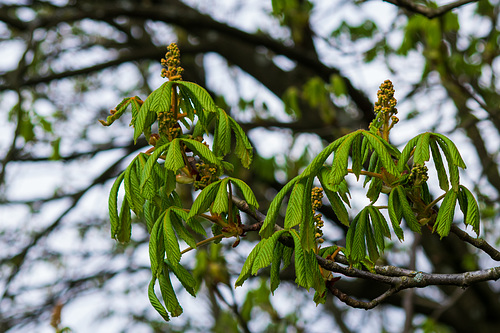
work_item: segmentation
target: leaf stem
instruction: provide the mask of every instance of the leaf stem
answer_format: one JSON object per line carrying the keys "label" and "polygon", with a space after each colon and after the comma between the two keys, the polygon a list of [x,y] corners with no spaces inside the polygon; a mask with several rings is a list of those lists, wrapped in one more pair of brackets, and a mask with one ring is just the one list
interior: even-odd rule
{"label": "leaf stem", "polygon": [[443,194],[437,198],[428,205],[425,207],[424,212],[424,213],[426,212],[435,205],[441,200],[445,197],[446,193]]}
{"label": "leaf stem", "polygon": [[[371,176],[369,177],[374,177],[382,179],[382,175],[381,174],[367,171],[361,170],[360,173],[362,175]],[[351,168],[346,170],[350,173],[354,173]]]}
{"label": "leaf stem", "polygon": [[[207,239],[205,239],[201,241],[196,244],[196,248],[207,244],[218,239],[220,239],[224,237],[224,235],[222,234],[218,234],[220,235],[217,235]],[[194,249],[193,247],[189,247],[181,251],[181,255],[190,251]]]}

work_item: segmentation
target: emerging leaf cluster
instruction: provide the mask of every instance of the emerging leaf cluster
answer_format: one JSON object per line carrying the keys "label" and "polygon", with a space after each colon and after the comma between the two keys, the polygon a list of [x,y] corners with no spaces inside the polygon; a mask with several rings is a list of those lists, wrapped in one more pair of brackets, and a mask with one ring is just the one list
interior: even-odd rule
{"label": "emerging leaf cluster", "polygon": [[[170,276],[175,276],[187,291],[194,296],[195,281],[190,272],[180,264],[181,257],[180,240],[192,248],[196,248],[195,232],[206,238],[206,229],[200,221],[207,220],[214,224],[215,236],[238,237],[242,233],[239,212],[232,202],[232,186],[238,188],[249,205],[253,207],[259,206],[249,186],[239,179],[222,176],[234,169],[233,165],[223,160],[232,150],[247,169],[252,161],[252,147],[242,128],[223,110],[217,107],[207,91],[195,83],[182,81],[179,53],[176,44],[171,44],[161,64],[165,67],[161,75],[169,79],[143,101],[138,97],[125,98],[102,124],[108,127],[131,106],[134,131],[133,137],[135,142],[143,133],[152,147],[145,152],[139,153],[122,173],[118,176],[111,189],[109,200],[109,213],[111,224],[111,236],[124,244],[131,239],[132,211],[139,220],[144,221],[150,234],[149,252],[152,276],[148,294],[152,305],[166,321],[170,315],[177,316],[183,313],[171,283]],[[195,189],[202,190],[191,208],[184,207],[176,191],[177,183],[193,185]],[[209,133],[209,128],[215,128],[212,148],[204,142],[204,136]],[[119,208],[118,191],[123,184],[125,195]],[[154,293],[157,281],[163,300],[163,305]],[[156,127],[158,132],[152,133]]]}

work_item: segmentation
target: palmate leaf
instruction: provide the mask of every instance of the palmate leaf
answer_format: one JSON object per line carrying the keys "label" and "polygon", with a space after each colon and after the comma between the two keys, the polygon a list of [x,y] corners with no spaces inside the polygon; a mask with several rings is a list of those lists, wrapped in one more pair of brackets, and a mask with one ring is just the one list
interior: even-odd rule
{"label": "palmate leaf", "polygon": [[449,148],[444,141],[437,137],[436,141],[440,147],[444,154],[447,160],[451,186],[454,191],[458,191],[459,181],[459,176],[458,165],[454,163],[453,159],[454,159],[451,153]]}
{"label": "palmate leaf", "polygon": [[418,141],[423,134],[420,134],[415,137],[408,141],[408,142],[401,153],[400,158],[399,157],[397,168],[398,168],[398,172],[401,173],[406,169],[404,168],[408,168],[407,164],[416,145]]}
{"label": "palmate leaf", "polygon": [[355,263],[359,263],[365,258],[366,254],[366,248],[365,235],[367,231],[369,225],[368,214],[366,207],[358,214],[358,219],[355,219],[356,223],[352,223],[348,231],[354,234],[346,237],[351,241],[345,245],[349,249],[350,259]]}
{"label": "palmate leaf", "polygon": [[437,231],[441,238],[448,236],[454,216],[457,199],[457,193],[453,190],[449,190],[446,194],[443,200],[439,210],[438,215],[434,224],[433,231]]}
{"label": "palmate leaf", "polygon": [[158,147],[155,147],[155,149],[148,158],[146,164],[143,169],[142,174],[141,181],[140,185],[141,191],[144,191],[144,187],[146,183],[150,178],[152,174],[155,164],[157,164],[157,160],[167,149],[169,147],[171,143],[170,142]]}
{"label": "palmate leaf", "polygon": [[169,208],[170,214],[170,219],[175,232],[179,238],[183,240],[192,248],[196,248],[196,241],[193,236],[189,232],[182,222],[187,219],[188,213],[182,209],[174,207]]}
{"label": "palmate leaf", "polygon": [[308,290],[312,285],[311,281],[308,279],[308,275],[310,275],[310,267],[308,267],[305,257],[305,252],[302,248],[300,238],[295,229],[290,229],[290,234],[293,238],[294,242],[295,258],[295,266],[296,278],[295,282],[300,286]]}
{"label": "palmate leaf", "polygon": [[164,83],[157,89],[151,93],[142,105],[135,119],[133,119],[134,133],[134,142],[136,142],[141,133],[150,133],[151,126],[157,118],[157,113],[170,111],[171,105],[171,95],[174,81],[169,81]]}
{"label": "palmate leaf", "polygon": [[116,239],[121,243],[127,243],[130,241],[131,233],[131,213],[128,201],[124,199],[121,207],[119,219],[119,225],[116,232]]}
{"label": "palmate leaf", "polygon": [[201,158],[207,162],[213,164],[217,165],[220,169],[222,167],[220,161],[212,151],[205,145],[199,141],[198,141],[191,139],[178,139],[180,140],[192,151]]}
{"label": "palmate leaf", "polygon": [[274,291],[276,290],[280,283],[280,279],[279,275],[281,263],[283,255],[283,251],[285,247],[285,245],[280,242],[277,242],[273,252],[272,253],[271,267],[270,274],[270,289],[272,294],[274,295]]}
{"label": "palmate leaf", "polygon": [[163,212],[158,218],[153,226],[149,242],[149,254],[151,269],[153,276],[159,274],[164,255],[164,247],[162,234],[161,229],[163,218],[166,212]]}
{"label": "palmate leaf", "polygon": [[[465,163],[462,158],[456,146],[450,139],[443,135],[438,133],[432,133],[432,135],[442,140],[440,140],[446,147],[450,154],[452,162],[457,166],[463,169],[467,168],[466,167]],[[442,145],[441,147],[444,151],[445,150]]]}
{"label": "palmate leaf", "polygon": [[363,145],[368,152],[368,150],[366,146],[366,143],[364,139],[363,141],[363,136],[359,135],[357,136],[356,136],[351,147],[352,165],[352,170],[358,181],[359,179],[360,173],[362,169],[364,160],[363,157],[365,156],[365,152],[361,150]]}

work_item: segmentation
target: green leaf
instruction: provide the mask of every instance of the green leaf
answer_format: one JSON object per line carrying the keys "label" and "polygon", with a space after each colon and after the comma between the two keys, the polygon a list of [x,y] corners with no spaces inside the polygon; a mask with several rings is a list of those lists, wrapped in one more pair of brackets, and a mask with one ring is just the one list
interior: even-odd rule
{"label": "green leaf", "polygon": [[392,175],[397,175],[398,171],[395,165],[392,157],[389,152],[389,148],[382,142],[386,140],[384,140],[372,133],[367,131],[363,131],[362,133],[365,137],[370,143],[372,147],[377,153],[378,157],[381,162],[383,167]]}
{"label": "green leaf", "polygon": [[417,220],[414,213],[413,212],[407,199],[405,191],[402,185],[398,186],[394,188],[398,193],[399,197],[399,203],[401,207],[403,215],[408,226],[412,231],[416,232],[421,233],[421,226]]}
{"label": "green leaf", "polygon": [[171,222],[171,211],[168,209],[164,216],[163,223],[163,227],[165,247],[166,251],[167,259],[174,265],[179,264],[181,256],[179,244]]}
{"label": "green leaf", "polygon": [[414,164],[423,165],[424,165],[426,161],[429,161],[430,157],[429,148],[429,144],[430,134],[432,133],[427,132],[419,136],[419,140],[417,142],[414,154]]}
{"label": "green leaf", "polygon": [[[465,163],[462,158],[457,148],[453,142],[450,139],[443,135],[438,133],[432,133],[433,136],[439,137],[446,146],[448,151],[449,151],[452,158],[453,164],[463,169],[467,168],[466,167]],[[441,146],[443,150],[444,150],[443,146]]]}
{"label": "green leaf", "polygon": [[165,260],[165,263],[168,267],[174,274],[181,283],[184,288],[187,291],[193,296],[195,297],[196,295],[195,289],[196,285],[196,281],[190,272],[187,270],[181,265],[173,265],[167,260]]}
{"label": "green leaf", "polygon": [[191,248],[196,248],[196,241],[183,224],[182,221],[187,219],[188,213],[181,208],[171,207],[170,209],[171,215],[170,217],[172,225],[178,237],[186,242]]}
{"label": "green leaf", "polygon": [[166,307],[168,312],[174,317],[180,316],[182,314],[183,310],[179,303],[172,285],[171,282],[168,271],[165,267],[163,273],[158,276],[158,279],[161,293]]}
{"label": "green leaf", "polygon": [[110,191],[108,203],[108,207],[111,227],[111,237],[116,240],[117,234],[120,227],[119,220],[117,197],[119,188],[124,178],[125,172],[122,172],[115,180]]}
{"label": "green leaf", "polygon": [[152,279],[149,284],[148,289],[148,297],[151,304],[155,309],[162,317],[165,321],[169,321],[170,319],[166,310],[158,299],[154,291],[155,281],[156,283],[156,277],[154,276],[153,275]]}
{"label": "green leaf", "polygon": [[257,200],[253,192],[249,186],[246,183],[239,179],[235,178],[229,177],[230,182],[236,186],[238,187],[242,194],[245,201],[251,206],[257,208],[259,207]]}
{"label": "green leaf", "polygon": [[217,195],[215,196],[215,200],[213,201],[212,212],[217,213],[215,214],[220,214],[224,212],[228,212],[229,208],[228,185],[229,180],[230,179],[226,178],[222,180],[221,179],[220,185],[218,188]]}
{"label": "green leaf", "polygon": [[352,164],[352,170],[358,181],[363,165],[363,157],[364,155],[362,151],[362,145],[363,145],[362,141],[365,141],[361,135],[357,135],[354,140],[351,148]]}
{"label": "green leaf", "polygon": [[394,231],[396,235],[400,241],[404,240],[404,236],[403,231],[400,225],[402,217],[402,208],[399,202],[398,191],[394,187],[389,194],[388,205],[388,209],[389,215]]}
{"label": "green leaf", "polygon": [[166,144],[159,147],[155,147],[155,149],[148,158],[146,163],[143,169],[142,174],[141,181],[140,185],[141,191],[144,191],[144,187],[146,183],[150,178],[152,175],[153,169],[155,165],[156,163],[157,165],[157,159],[166,151],[170,144],[170,142]]}
{"label": "green leaf", "polygon": [[235,120],[228,115],[229,124],[235,135],[236,143],[235,149],[235,153],[238,157],[245,168],[249,168],[252,161],[253,155],[253,149],[251,144],[243,130]]}
{"label": "green leaf", "polygon": [[[366,232],[365,234],[366,238],[366,242],[368,253],[369,259],[374,263],[380,256],[378,245],[375,239],[372,228],[370,227],[369,223],[367,223]],[[382,247],[381,252],[383,249]]]}
{"label": "green leaf", "polygon": [[283,200],[286,195],[300,179],[299,176],[297,176],[286,184],[278,193],[274,198],[271,203],[267,213],[263,224],[259,233],[261,237],[266,238],[270,237],[272,234],[274,229],[274,225],[278,215],[279,215],[279,211]]}
{"label": "green leaf", "polygon": [[349,152],[353,141],[359,133],[359,131],[356,131],[347,135],[346,138],[335,152],[334,158],[332,166],[331,173],[329,181],[331,184],[336,185],[340,183],[348,173],[347,168],[348,164]]}
{"label": "green leaf", "polygon": [[171,98],[173,81],[168,81],[163,84],[157,89],[150,94],[141,107],[133,124],[134,126],[134,142],[136,142],[141,133],[150,131],[151,126],[157,117],[157,113],[170,111],[171,105]]}
{"label": "green leaf", "polygon": [[449,188],[449,184],[447,175],[444,166],[442,158],[437,145],[435,141],[431,139],[430,144],[433,159],[437,173],[439,182],[439,185],[442,190],[446,192]]}
{"label": "green leaf", "polygon": [[261,241],[256,245],[247,257],[247,258],[243,266],[240,274],[238,278],[235,283],[235,287],[242,286],[244,282],[251,274],[252,267],[256,257],[262,247],[262,246],[266,243]]}
{"label": "green leaf", "polygon": [[329,190],[322,184],[325,193],[328,199],[335,214],[341,223],[347,226],[349,226],[349,216],[347,210],[342,201],[337,193]]}
{"label": "green leaf", "polygon": [[385,219],[378,209],[370,205],[368,208],[372,223],[374,235],[374,238],[378,248],[383,251],[385,247],[384,237],[391,238],[390,232],[387,221]]}
{"label": "green leaf", "polygon": [[154,277],[159,273],[160,266],[161,268],[160,263],[163,261],[164,253],[163,237],[160,237],[160,227],[163,225],[162,220],[165,213],[164,211],[158,218],[153,226],[149,242],[149,254],[151,266],[151,270]]}
{"label": "green leaf", "polygon": [[[312,175],[317,175],[320,170],[328,157],[345,141],[348,136],[343,136],[330,144],[319,153],[311,162],[302,173],[299,177],[308,177]],[[350,135],[354,133],[348,134]],[[325,184],[327,183],[325,180]]]}
{"label": "green leaf", "polygon": [[[350,244],[350,254],[351,258],[354,263],[359,263],[365,258],[366,254],[366,247],[365,236],[368,231],[369,224],[368,215],[368,211],[365,207],[358,215],[359,217],[355,226],[351,225],[350,229],[353,228],[354,235],[352,238],[353,243]],[[345,247],[349,247],[347,243]]]}
{"label": "green leaf", "polygon": [[273,252],[272,253],[271,267],[270,274],[270,286],[271,292],[274,296],[274,291],[276,290],[280,283],[280,276],[279,278],[280,267],[283,255],[283,251],[285,247],[285,245],[280,242],[277,242]]}
{"label": "green leaf", "polygon": [[479,210],[477,202],[471,192],[464,186],[460,185],[460,189],[462,193],[465,193],[467,201],[467,207],[466,212],[464,212],[465,217],[464,221],[465,225],[471,225],[473,229],[478,237],[480,232],[479,226],[480,222],[480,217]]}
{"label": "green leaf", "polygon": [[450,150],[446,144],[446,143],[441,140],[437,139],[436,142],[438,143],[446,158],[448,163],[448,168],[450,179],[451,186],[454,191],[458,191],[459,181],[459,174],[458,167],[454,162]]}
{"label": "green leaf", "polygon": [[313,212],[312,208],[311,195],[313,183],[313,178],[309,178],[306,183],[305,190],[305,195],[303,204],[303,208],[302,223],[300,223],[300,230],[301,246],[305,252],[313,251],[316,247],[315,228],[313,217]]}
{"label": "green leaf", "polygon": [[408,168],[407,164],[412,152],[416,145],[418,141],[423,134],[420,134],[415,137],[408,141],[408,142],[402,152],[400,158],[399,157],[397,168],[398,166],[398,170],[401,174],[405,169],[406,168]]}
{"label": "green leaf", "polygon": [[444,237],[448,235],[453,221],[455,209],[457,198],[457,193],[453,190],[449,190],[446,194],[443,200],[437,216],[436,221],[433,228],[433,232],[437,230],[437,232],[440,236],[440,238]]}
{"label": "green leaf", "polygon": [[291,193],[286,212],[284,224],[284,229],[288,230],[299,224],[303,221],[305,209],[307,209],[305,206],[305,196],[309,194],[306,191],[306,180],[303,179],[295,184]]}
{"label": "green leaf", "polygon": [[119,226],[117,230],[116,239],[121,243],[127,243],[130,241],[131,231],[131,214],[129,205],[127,200],[124,199],[122,203],[119,219]]}
{"label": "green leaf", "polygon": [[[176,84],[181,85],[187,88],[188,94],[191,100],[193,101],[198,112],[200,112],[203,110],[207,112],[217,112],[217,107],[209,93],[202,87],[196,83],[185,81],[176,81]],[[199,108],[200,105],[202,109]],[[195,105],[199,104],[199,106]]]}
{"label": "green leaf", "polygon": [[301,240],[295,229],[292,229],[289,231],[294,240],[295,258],[296,283],[300,286],[304,287],[305,289],[309,289],[307,274],[308,267],[307,267],[305,258],[304,257],[304,252],[301,246]]}
{"label": "green leaf", "polygon": [[218,189],[221,184],[221,181],[217,181],[210,184],[202,190],[195,200],[192,206],[188,216],[188,221],[196,215],[202,214],[207,211],[210,206],[213,202],[217,193]]}
{"label": "green leaf", "polygon": [[218,123],[215,128],[213,148],[214,151],[217,156],[224,156],[230,152],[231,144],[231,128],[229,123],[228,116],[222,109],[219,109],[218,116]]}
{"label": "green leaf", "polygon": [[190,149],[195,153],[201,158],[207,162],[213,164],[217,165],[218,167],[222,167],[220,161],[215,155],[207,146],[200,142],[192,139],[178,139],[181,140]]}
{"label": "green leaf", "polygon": [[183,154],[180,145],[180,140],[176,138],[171,143],[169,147],[165,161],[165,163],[164,167],[168,170],[175,172],[179,169],[183,167],[184,167],[185,164]]}
{"label": "green leaf", "polygon": [[279,238],[287,230],[280,230],[275,233],[270,238],[260,240],[264,243],[261,247],[253,263],[252,268],[251,274],[256,275],[259,269],[266,267],[271,263],[273,257],[273,253],[277,242]]}

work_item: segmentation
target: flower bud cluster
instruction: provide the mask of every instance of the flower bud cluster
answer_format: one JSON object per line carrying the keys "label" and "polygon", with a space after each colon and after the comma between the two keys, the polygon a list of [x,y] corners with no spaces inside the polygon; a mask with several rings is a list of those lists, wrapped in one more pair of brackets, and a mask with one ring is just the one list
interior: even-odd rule
{"label": "flower bud cluster", "polygon": [[168,47],[167,52],[164,59],[161,59],[161,65],[163,66],[161,74],[162,77],[167,78],[171,81],[176,80],[182,80],[182,74],[184,70],[180,65],[180,52],[177,45],[175,43],[171,43]]}
{"label": "flower bud cluster", "polygon": [[409,181],[413,182],[414,186],[418,186],[428,180],[428,169],[425,165],[421,165],[417,164],[412,167],[409,177]]}
{"label": "flower bud cluster", "polygon": [[177,121],[176,117],[173,116],[171,112],[158,112],[158,120],[159,134],[164,135],[171,141],[179,136],[179,135],[183,133]]}
{"label": "flower bud cluster", "polygon": [[317,209],[321,208],[322,204],[323,193],[323,189],[319,187],[314,187],[311,192],[311,199],[313,212],[314,216],[313,218],[315,225],[315,237],[320,244],[324,242],[322,228],[324,226],[324,222],[320,213],[316,214]]}

